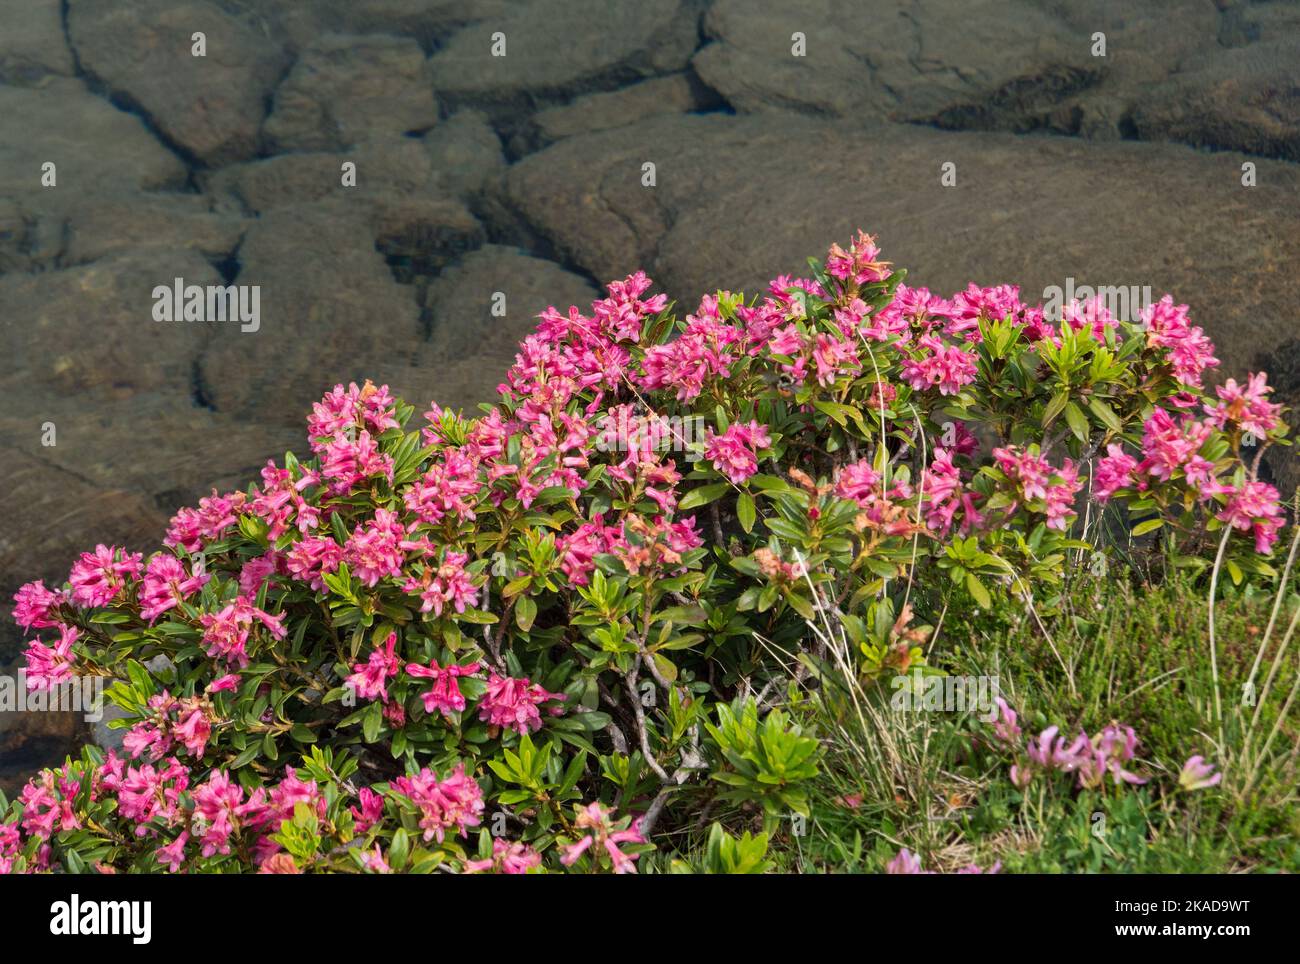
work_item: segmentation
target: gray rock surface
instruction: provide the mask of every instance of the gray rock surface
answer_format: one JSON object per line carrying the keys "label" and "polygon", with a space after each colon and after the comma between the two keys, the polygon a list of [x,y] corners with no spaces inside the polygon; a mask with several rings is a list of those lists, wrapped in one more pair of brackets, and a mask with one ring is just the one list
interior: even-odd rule
{"label": "gray rock surface", "polygon": [[659,115],[686,113],[717,106],[720,102],[714,93],[703,86],[693,74],[684,72],[647,80],[613,91],[582,96],[565,105],[549,108],[538,113],[530,121],[533,129],[532,147],[540,147],[566,137],[634,124]]}
{"label": "gray rock surface", "polygon": [[[0,117],[4,118],[6,131],[22,132],[20,136],[0,137],[0,196],[59,206],[64,195],[69,194],[67,205],[92,197],[125,191],[180,188],[186,179],[186,167],[152,136],[140,119],[117,109],[92,93],[80,80],[54,78],[40,88],[30,89],[0,85]],[[49,189],[41,186],[42,164],[54,162],[58,186]]]}
{"label": "gray rock surface", "polygon": [[[699,5],[693,0],[646,0],[621,5],[601,0],[531,0],[512,5],[505,16],[489,18],[459,30],[431,58],[435,87],[444,103],[500,107],[610,88],[620,82],[681,69],[697,45]],[[497,34],[504,36],[505,56],[492,56]]]}
{"label": "gray rock surface", "polygon": [[51,75],[71,77],[75,72],[75,66],[64,37],[61,0],[0,0],[0,64],[0,83],[19,85],[36,85]]}
{"label": "gray rock surface", "polygon": [[330,151],[346,148],[378,136],[396,136],[433,127],[438,117],[427,60],[415,40],[388,36],[357,37],[337,34],[320,38],[305,49],[275,93],[273,109],[262,127],[268,149],[277,153],[287,151]]}
{"label": "gray rock surface", "polygon": [[[227,13],[221,6],[202,0],[136,0],[128,5],[116,0],[68,0],[68,29],[73,48],[85,72],[124,105],[140,110],[171,143],[204,164],[218,165],[254,156],[258,148],[258,134],[268,97],[289,63],[278,46],[252,25]],[[206,35],[206,57],[192,54],[195,33]]]}
{"label": "gray rock surface", "polygon": [[1141,101],[1133,111],[1133,126],[1142,139],[1160,139],[1300,161],[1300,27],[1289,38],[1218,51],[1175,74]]}
{"label": "gray rock surface", "polygon": [[[861,227],[878,234],[887,258],[909,268],[911,280],[948,294],[969,282],[1020,284],[1029,295],[1074,276],[1079,284],[1151,285],[1154,298],[1168,290],[1192,306],[1196,318],[1218,341],[1229,367],[1293,334],[1300,279],[1292,269],[1300,260],[1300,170],[1286,163],[1259,161],[1259,187],[1242,187],[1239,156],[1202,154],[1181,146],[1131,143],[1091,144],[1075,139],[946,132],[905,125],[883,125],[860,130],[791,115],[782,118],[707,116],[661,118],[639,126],[567,139],[514,165],[502,181],[503,218],[516,217],[557,251],[603,282],[645,267],[673,296],[690,303],[715,286],[753,292],[776,274],[803,270],[804,258]],[[657,187],[642,187],[641,164],[657,162]],[[940,186],[940,164],[956,164],[956,187]]]}
{"label": "gray rock surface", "polygon": [[425,134],[421,140],[429,160],[433,185],[442,192],[461,197],[473,197],[481,192],[485,184],[505,168],[506,162],[499,137],[484,114],[473,109],[458,112]]}

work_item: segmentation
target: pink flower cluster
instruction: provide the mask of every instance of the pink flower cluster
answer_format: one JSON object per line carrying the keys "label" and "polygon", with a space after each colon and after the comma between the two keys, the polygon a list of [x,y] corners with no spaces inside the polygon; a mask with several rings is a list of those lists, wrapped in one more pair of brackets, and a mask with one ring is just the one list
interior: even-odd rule
{"label": "pink flower cluster", "polygon": [[135,723],[123,738],[123,747],[133,759],[148,753],[151,760],[157,761],[174,750],[175,744],[180,744],[184,751],[196,758],[202,758],[212,733],[212,726],[217,716],[208,700],[198,697],[174,698],[165,689],[147,700],[147,716]]}
{"label": "pink flower cluster", "polygon": [[202,641],[207,648],[208,655],[241,669],[249,664],[247,645],[254,626],[260,624],[275,640],[285,639],[286,631],[283,626],[283,615],[272,615],[256,607],[245,597],[241,596],[215,613],[204,613],[199,616],[199,622],[203,629]]}
{"label": "pink flower cluster", "polygon": [[[1059,728],[1054,725],[1047,728],[1038,736],[1029,740],[1026,748],[1027,762],[1018,758],[1010,770],[1011,781],[1022,789],[1031,782],[1037,770],[1076,773],[1080,788],[1099,788],[1109,774],[1115,784],[1145,784],[1146,780],[1125,769],[1125,765],[1134,759],[1138,742],[1133,727],[1112,722],[1091,738],[1082,728],[1072,742],[1059,735]],[[993,736],[995,741],[1019,754],[1021,733],[1016,712],[1000,697],[995,700],[999,715],[993,725]]]}
{"label": "pink flower cluster", "polygon": [[[920,858],[904,847],[887,863],[885,873],[891,875],[929,875],[937,872],[924,870]],[[997,861],[986,870],[974,864],[968,865],[956,871],[957,874],[999,874],[1002,868],[1001,861]]]}
{"label": "pink flower cluster", "polygon": [[992,453],[997,466],[1014,488],[1014,499],[1024,502],[1045,515],[1047,527],[1065,531],[1077,514],[1073,508],[1075,498],[1084,485],[1073,462],[1067,457],[1060,468],[1054,468],[1038,454],[1037,447],[1032,445],[1028,450],[1014,446],[995,448]]}
{"label": "pink flower cluster", "polygon": [[[491,726],[512,729],[520,734],[535,732],[541,727],[539,708],[543,703],[553,701],[561,702],[567,699],[566,694],[549,692],[538,684],[532,684],[528,678],[503,677],[492,671],[487,682],[487,690],[478,707],[480,719]],[[554,706],[547,709],[549,714],[556,716],[563,714],[563,707]]]}
{"label": "pink flower cluster", "polygon": [[422,695],[425,711],[430,714],[439,711],[447,718],[466,709],[466,700],[459,687],[459,678],[473,675],[480,670],[481,664],[477,661],[464,665],[451,663],[441,668],[436,660],[432,660],[428,667],[413,663],[407,664],[406,671],[412,677],[433,679],[433,687]]}
{"label": "pink flower cluster", "polygon": [[477,782],[465,773],[463,765],[459,763],[445,780],[439,781],[435,773],[426,767],[413,776],[397,778],[391,782],[392,789],[408,798],[421,813],[420,824],[425,842],[436,838],[441,844],[447,831],[454,829],[462,836],[466,836],[470,827],[479,825],[484,807],[482,791]]}
{"label": "pink flower cluster", "polygon": [[564,848],[561,862],[566,866],[572,866],[585,853],[592,848],[605,851],[616,874],[635,873],[638,854],[628,854],[622,851],[621,845],[628,843],[639,844],[645,842],[637,823],[623,830],[616,829],[611,821],[612,811],[598,802],[594,802],[578,809],[574,825],[578,829],[586,832],[580,839]]}
{"label": "pink flower cluster", "polygon": [[185,601],[206,584],[210,577],[205,573],[187,573],[182,563],[173,555],[166,553],[156,553],[147,563],[139,595],[142,618],[151,623],[164,613]]}
{"label": "pink flower cluster", "polygon": [[1237,485],[1223,477],[1223,463],[1217,464],[1201,454],[1215,429],[1232,423],[1252,434],[1259,429],[1261,437],[1277,427],[1279,406],[1264,400],[1269,390],[1262,374],[1251,377],[1245,390],[1232,381],[1217,389],[1221,402],[1204,406],[1208,417],[1201,421],[1188,414],[1177,418],[1166,410],[1158,407],[1144,423],[1143,457],[1140,461],[1117,444],[1108,445],[1107,455],[1099,460],[1093,478],[1093,494],[1104,503],[1122,490],[1146,491],[1162,483],[1183,481],[1203,503],[1218,501],[1224,505],[1215,517],[1241,531],[1252,533],[1258,553],[1269,553],[1285,520],[1276,488],[1254,478]]}
{"label": "pink flower cluster", "polygon": [[771,445],[771,440],[765,428],[752,419],[749,423],[732,423],[722,434],[715,434],[711,429],[706,432],[704,455],[713,463],[714,467],[734,484],[740,484],[757,472],[757,453]]}
{"label": "pink flower cluster", "polygon": [[382,647],[376,647],[371,653],[366,663],[359,663],[353,666],[354,673],[347,678],[346,683],[360,698],[370,700],[379,699],[387,701],[386,681],[398,674],[400,662],[395,653],[397,638],[396,632],[391,632]]}
{"label": "pink flower cluster", "polygon": [[937,387],[941,395],[956,395],[964,386],[973,382],[978,370],[978,364],[974,355],[955,345],[947,345],[934,335],[922,335],[917,344],[918,355],[906,358],[902,364],[902,378],[915,390]]}
{"label": "pink flower cluster", "polygon": [[1202,386],[1202,375],[1206,368],[1217,366],[1220,362],[1213,354],[1214,346],[1201,328],[1190,325],[1187,315],[1188,305],[1174,305],[1171,295],[1167,295],[1144,309],[1140,317],[1147,330],[1148,345],[1163,349],[1176,378],[1185,385],[1198,388]]}
{"label": "pink flower cluster", "polygon": [[492,858],[465,862],[464,869],[466,873],[476,873],[486,871],[509,875],[525,874],[541,865],[541,855],[527,844],[498,837],[493,840]]}
{"label": "pink flower cluster", "polygon": [[432,612],[439,617],[447,607],[461,614],[478,603],[478,591],[473,580],[464,569],[469,557],[466,553],[448,549],[440,566],[426,568],[422,576],[409,578],[404,585],[404,591],[420,596],[421,602],[421,612]]}

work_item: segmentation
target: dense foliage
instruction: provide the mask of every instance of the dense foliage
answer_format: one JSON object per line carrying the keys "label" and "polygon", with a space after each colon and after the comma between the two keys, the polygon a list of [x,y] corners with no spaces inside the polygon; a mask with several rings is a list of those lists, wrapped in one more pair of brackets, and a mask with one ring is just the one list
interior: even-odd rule
{"label": "dense foliage", "polygon": [[[1067,305],[1059,322],[1021,301],[1016,287],[968,288],[947,300],[907,285],[864,234],[800,278],[780,277],[755,301],[720,291],[679,322],[642,273],[614,283],[589,312],[546,310],[499,388],[501,401],[473,419],[434,406],[413,426],[414,408],[370,383],[331,390],[308,417],[310,460],[287,455],[244,492],[215,493],[173,518],[163,549],[149,556],[103,545],[78,559],[65,586],[25,585],[16,597],[18,623],[45,638],[28,649],[28,685],[44,689],[84,675],[110,679],[109,699],[125,711],[123,747],[36,777],[0,820],[0,870],[239,871],[634,870],[666,816],[716,804],[748,809],[769,833],[783,817],[805,813],[822,748],[818,735],[767,697],[814,680],[829,654],[810,624],[833,618],[866,682],[918,666],[940,610],[1049,612],[1063,572],[1120,549],[1197,570],[1218,553],[1234,581],[1261,574],[1283,519],[1276,491],[1258,476],[1263,449],[1287,441],[1263,374],[1205,389],[1201,378],[1217,361],[1207,337],[1168,296],[1128,323],[1097,301]],[[1071,746],[1032,741],[1018,769],[1060,767],[1062,752],[1120,767],[1133,732],[1115,728]],[[714,828],[705,869],[764,870],[765,836],[735,838]],[[1003,703],[1005,743],[1021,741],[1013,712]]]}

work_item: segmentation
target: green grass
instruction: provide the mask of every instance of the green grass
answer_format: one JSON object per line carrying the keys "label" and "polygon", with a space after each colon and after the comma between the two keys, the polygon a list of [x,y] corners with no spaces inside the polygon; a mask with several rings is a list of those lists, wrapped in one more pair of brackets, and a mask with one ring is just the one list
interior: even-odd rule
{"label": "green grass", "polygon": [[[791,688],[789,707],[822,736],[825,753],[806,820],[785,819],[773,833],[768,858],[780,870],[800,872],[879,872],[902,846],[921,856],[925,869],[943,871],[1001,861],[1005,872],[1207,873],[1300,871],[1300,806],[1296,806],[1298,708],[1290,706],[1265,757],[1258,753],[1276,724],[1300,666],[1300,638],[1292,639],[1267,700],[1258,707],[1241,698],[1273,613],[1274,592],[1221,583],[1215,612],[1222,725],[1214,718],[1214,682],[1208,640],[1208,575],[1195,582],[1179,576],[1157,587],[1132,585],[1121,578],[1084,576],[1052,603],[1041,624],[1008,600],[994,614],[960,620],[949,613],[928,655],[930,666],[948,674],[997,677],[1000,691],[1018,711],[1026,738],[1055,723],[1063,733],[1098,730],[1113,720],[1134,726],[1140,741],[1135,768],[1149,783],[1080,792],[1071,776],[1040,773],[1023,793],[1008,778],[1009,756],[979,737],[989,729],[970,714],[890,710],[888,683],[825,677],[820,686]],[[1197,752],[1220,766],[1225,776],[1219,787],[1187,793],[1178,789],[1182,762]],[[1255,687],[1259,691],[1300,599],[1291,591],[1280,606]],[[761,830],[760,815],[742,809],[708,814],[733,833]],[[708,827],[699,822],[683,830],[676,844],[693,864],[706,844]]]}

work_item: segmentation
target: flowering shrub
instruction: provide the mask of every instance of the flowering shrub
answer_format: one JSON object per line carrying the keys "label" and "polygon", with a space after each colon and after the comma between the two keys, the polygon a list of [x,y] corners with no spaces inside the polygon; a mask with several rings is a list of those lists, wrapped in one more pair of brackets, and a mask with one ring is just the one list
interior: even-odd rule
{"label": "flowering shrub", "polygon": [[[54,630],[28,649],[29,686],[50,687],[77,675],[106,677],[125,732],[121,752],[97,752],[33,779],[0,823],[0,870],[99,870],[634,871],[664,810],[702,797],[763,812],[770,833],[782,813],[807,812],[802,786],[817,772],[818,739],[779,712],[759,709],[793,653],[810,666],[823,656],[807,627],[820,611],[837,610],[869,677],[908,668],[929,631],[911,618],[939,601],[991,610],[994,596],[1025,599],[1061,580],[1068,552],[1104,547],[1105,529],[1079,521],[1088,498],[1105,506],[1112,539],[1162,532],[1161,548],[1175,564],[1197,564],[1217,536],[1234,579],[1262,572],[1282,519],[1275,490],[1258,478],[1259,452],[1287,440],[1263,374],[1206,391],[1202,376],[1217,363],[1209,339],[1168,296],[1129,325],[1095,302],[1068,305],[1058,324],[1008,286],[967,289],[946,299],[907,284],[862,233],[802,278],[779,277],[759,300],[719,291],[679,322],[643,273],[613,283],[589,311],[546,309],[499,388],[500,402],[472,419],[434,406],[413,426],[414,409],[379,386],[335,386],[307,418],[311,459],[269,463],[248,491],[212,495],[174,516],[160,551],[145,556],[102,544],[76,561],[64,587],[30,583],[17,593],[15,618],[26,631]],[[1039,745],[1042,767],[1072,754],[1124,780],[1122,734],[1107,731],[1084,746]],[[712,838],[711,866],[762,869],[766,838],[722,837]],[[611,441],[613,426],[705,422],[702,438],[636,430]]]}

